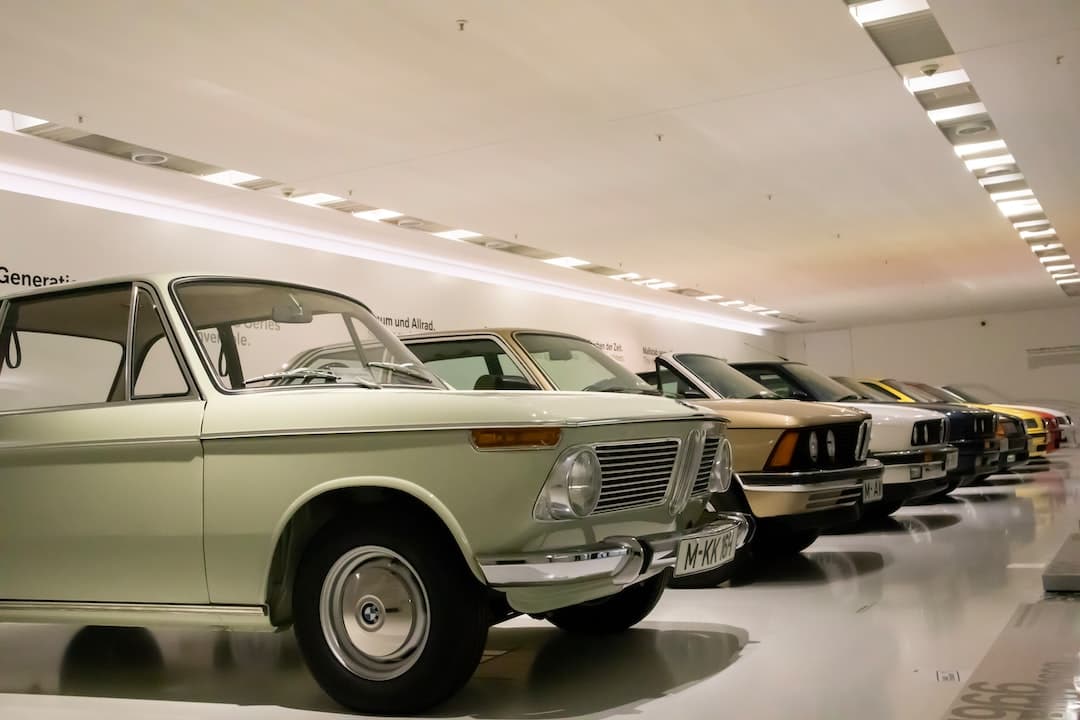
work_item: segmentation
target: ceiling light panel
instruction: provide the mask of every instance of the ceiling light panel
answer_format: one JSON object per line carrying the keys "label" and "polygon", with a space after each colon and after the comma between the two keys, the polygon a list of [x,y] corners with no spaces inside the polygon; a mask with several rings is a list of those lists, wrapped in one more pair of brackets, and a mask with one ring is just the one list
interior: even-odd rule
{"label": "ceiling light panel", "polygon": [[482,237],[482,233],[480,233],[463,229],[454,229],[452,230],[444,231],[432,233],[434,236],[450,240],[461,241],[478,237]]}
{"label": "ceiling light panel", "polygon": [[932,75],[926,75],[904,78],[905,87],[913,94],[971,82],[965,70],[959,69],[948,71],[938,72]]}
{"label": "ceiling light panel", "polygon": [[291,202],[311,206],[319,206],[337,202],[342,202],[345,198],[326,193],[310,193],[297,196],[292,196],[288,198]]}
{"label": "ceiling light panel", "polygon": [[982,102],[977,102],[936,109],[927,111],[928,116],[932,122],[938,124],[951,121],[984,114],[988,111]]}
{"label": "ceiling light panel", "polygon": [[591,264],[590,261],[585,260],[568,256],[564,256],[543,260],[545,263],[567,268],[575,268]]}
{"label": "ceiling light panel", "polygon": [[217,184],[231,186],[247,183],[261,179],[260,176],[234,170],[226,170],[219,172],[201,176],[203,180]]}
{"label": "ceiling light panel", "polygon": [[[1014,228],[1018,229],[1033,228],[1051,224],[1050,223],[1049,219],[1039,219],[1035,220],[1032,220],[1016,222],[1013,223]],[[1024,236],[1022,232],[1021,234],[1022,238]]]}
{"label": "ceiling light panel", "polygon": [[735,306],[745,304],[743,300],[731,300],[720,303],[719,304],[723,306]]}
{"label": "ceiling light panel", "polygon": [[926,0],[873,0],[851,5],[848,10],[856,22],[863,26],[889,20],[911,14],[928,10],[929,6]]}
{"label": "ceiling light panel", "polygon": [[998,166],[1006,166],[1015,165],[1015,158],[1010,153],[982,158],[977,158],[966,160],[965,165],[969,171],[974,171],[986,169]]}
{"label": "ceiling light panel", "polygon": [[353,216],[359,219],[375,222],[379,222],[402,217],[403,213],[387,209],[383,209],[379,208],[366,211],[354,212]]}
{"label": "ceiling light panel", "polygon": [[1053,228],[1046,228],[1048,229],[1034,231],[1022,230],[1019,234],[1022,239],[1031,240],[1045,239],[1056,236],[1056,230]]}
{"label": "ceiling light panel", "polygon": [[980,154],[986,152],[1006,150],[1006,143],[1002,140],[993,140],[984,142],[966,143],[954,146],[954,150],[958,157],[962,158]]}
{"label": "ceiling light panel", "polygon": [[1071,271],[1076,269],[1075,264],[1069,264],[1051,265],[1044,268],[1051,273],[1057,273],[1065,271]]}
{"label": "ceiling light panel", "polygon": [[1067,254],[1059,254],[1046,256],[1041,256],[1038,258],[1040,263],[1046,264],[1053,263],[1058,263],[1070,260],[1070,256]]}
{"label": "ceiling light panel", "polygon": [[1057,284],[1062,285],[1080,283],[1080,277],[1075,278],[1064,278],[1056,280]]}
{"label": "ceiling light panel", "polygon": [[706,295],[699,296],[695,299],[706,302],[710,302],[724,298],[723,295],[710,294]]}
{"label": "ceiling light panel", "polygon": [[1042,208],[1038,201],[1034,199],[1026,199],[1024,200],[1014,200],[998,202],[997,204],[999,209],[1005,217],[1016,217],[1041,212]]}
{"label": "ceiling light panel", "polygon": [[999,202],[1007,200],[1011,200],[1023,198],[1034,197],[1034,192],[1029,189],[1020,190],[997,192],[991,193],[991,200],[995,202]]}
{"label": "ceiling light panel", "polygon": [[632,272],[627,272],[609,276],[613,279],[620,280],[625,280],[630,281],[639,279],[641,276],[640,274]]}

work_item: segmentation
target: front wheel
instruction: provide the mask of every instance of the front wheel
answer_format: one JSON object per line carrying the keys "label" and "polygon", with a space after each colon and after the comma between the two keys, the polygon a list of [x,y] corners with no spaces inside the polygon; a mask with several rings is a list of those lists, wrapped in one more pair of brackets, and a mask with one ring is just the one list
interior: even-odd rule
{"label": "front wheel", "polygon": [[367,521],[362,526],[334,525],[321,532],[311,543],[301,562],[294,585],[294,623],[298,644],[316,681],[334,700],[357,712],[381,714],[418,713],[446,699],[467,682],[480,660],[489,627],[482,589],[468,570],[451,541],[437,532],[425,531],[412,523],[386,517]]}
{"label": "front wheel", "polygon": [[554,611],[547,616],[548,621],[566,632],[597,635],[618,633],[628,629],[642,620],[654,609],[665,589],[669,574],[665,572],[627,588],[611,596]]}

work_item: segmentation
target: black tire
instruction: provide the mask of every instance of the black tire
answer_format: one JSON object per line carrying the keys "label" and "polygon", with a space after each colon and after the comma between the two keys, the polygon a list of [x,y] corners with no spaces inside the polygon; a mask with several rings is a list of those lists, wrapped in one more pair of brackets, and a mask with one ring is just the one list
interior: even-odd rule
{"label": "black tire", "polygon": [[627,588],[612,596],[553,611],[547,616],[547,620],[564,631],[581,634],[600,635],[623,632],[641,621],[653,610],[663,593],[669,579],[666,572]]}
{"label": "black tire", "polygon": [[732,581],[737,577],[742,576],[751,565],[749,552],[740,549],[732,561],[720,567],[710,571],[677,577],[673,575],[667,586],[672,589],[703,589],[715,587],[725,582]]}
{"label": "black tire", "polygon": [[[319,533],[305,551],[295,579],[293,607],[296,639],[310,672],[328,695],[347,708],[366,714],[416,714],[449,698],[467,682],[479,664],[488,631],[488,615],[483,588],[469,571],[455,545],[445,534],[392,513],[349,524],[333,524]],[[379,640],[395,642],[395,633],[405,631],[407,637],[391,649],[404,657],[387,661],[388,653],[377,657],[363,652],[350,636],[369,644]],[[352,636],[346,630],[348,620],[354,624]],[[341,598],[339,608],[330,598]],[[359,595],[370,588],[373,594]],[[339,645],[335,651],[330,638]]]}
{"label": "black tire", "polygon": [[812,544],[819,536],[819,530],[771,530],[767,532],[759,531],[753,547],[755,555],[768,559],[782,558],[800,553]]}

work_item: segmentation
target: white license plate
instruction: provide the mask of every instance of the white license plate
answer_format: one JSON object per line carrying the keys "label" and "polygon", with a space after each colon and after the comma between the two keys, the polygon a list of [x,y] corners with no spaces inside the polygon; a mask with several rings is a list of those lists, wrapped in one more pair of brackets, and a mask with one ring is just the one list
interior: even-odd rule
{"label": "white license plate", "polygon": [[879,501],[883,498],[883,479],[879,477],[877,478],[864,479],[862,489],[862,498],[864,503]]}
{"label": "white license plate", "polygon": [[948,454],[946,462],[946,470],[952,470],[958,468],[958,453],[953,453]]}
{"label": "white license plate", "polygon": [[1008,454],[1007,457],[1006,462],[1009,463],[1014,463],[1016,460],[1016,455],[1014,454]]}
{"label": "white license plate", "polygon": [[679,576],[703,572],[717,568],[730,562],[734,559],[736,552],[736,534],[737,528],[733,527],[710,535],[686,539],[679,543],[675,572],[675,576]]}

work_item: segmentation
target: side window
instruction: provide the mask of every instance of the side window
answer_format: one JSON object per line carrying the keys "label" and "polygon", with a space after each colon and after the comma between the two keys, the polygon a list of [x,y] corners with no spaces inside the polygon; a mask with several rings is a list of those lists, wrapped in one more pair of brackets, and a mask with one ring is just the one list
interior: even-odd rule
{"label": "side window", "polygon": [[133,334],[132,368],[133,378],[132,399],[145,399],[184,396],[190,394],[190,388],[167,337],[160,313],[151,294],[146,289],[138,289]]}
{"label": "side window", "polygon": [[11,302],[0,333],[0,411],[21,410],[89,404],[124,399],[124,352],[131,298],[131,285],[122,285],[15,301]]}
{"label": "side window", "polygon": [[795,389],[785,378],[773,371],[768,370],[745,368],[740,371],[757,381],[776,394],[783,398],[792,398],[794,394]]}
{"label": "side window", "polygon": [[523,380],[527,380],[522,370],[495,340],[478,338],[470,340],[439,341],[407,343],[410,350],[423,362],[425,366],[455,388],[464,390],[481,389],[495,389],[499,384],[499,379],[508,377]]}

